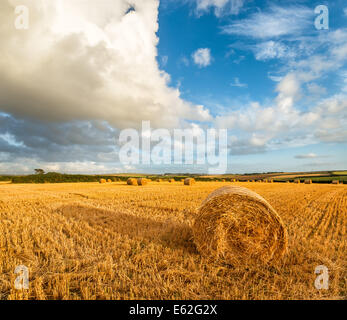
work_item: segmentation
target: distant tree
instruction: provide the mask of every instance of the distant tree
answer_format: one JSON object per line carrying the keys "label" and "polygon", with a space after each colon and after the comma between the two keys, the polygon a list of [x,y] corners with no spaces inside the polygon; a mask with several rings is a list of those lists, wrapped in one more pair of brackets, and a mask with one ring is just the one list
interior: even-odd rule
{"label": "distant tree", "polygon": [[45,173],[43,169],[34,169],[36,174],[44,174]]}

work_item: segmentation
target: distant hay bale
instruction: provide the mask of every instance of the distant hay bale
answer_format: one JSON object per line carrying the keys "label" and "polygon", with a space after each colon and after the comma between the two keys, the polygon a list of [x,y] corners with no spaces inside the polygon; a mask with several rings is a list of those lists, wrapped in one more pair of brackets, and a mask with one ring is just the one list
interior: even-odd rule
{"label": "distant hay bale", "polygon": [[263,179],[263,181],[261,182],[267,183],[269,181],[267,179]]}
{"label": "distant hay bale", "polygon": [[109,183],[110,183],[114,182],[110,179],[107,179],[108,184]]}
{"label": "distant hay bale", "polygon": [[102,183],[106,183],[106,179],[101,179],[100,178],[99,183],[104,184]]}
{"label": "distant hay bale", "polygon": [[156,182],[162,182],[162,179],[157,179]]}
{"label": "distant hay bale", "polygon": [[132,185],[137,186],[138,184],[137,179],[135,178],[129,178],[127,181],[127,185]]}
{"label": "distant hay bale", "polygon": [[289,179],[287,182],[286,180],[286,183],[290,183]]}
{"label": "distant hay bale", "polygon": [[190,185],[188,186],[195,184],[196,182],[194,178],[186,178],[184,181],[184,185]]}
{"label": "distant hay bale", "polygon": [[170,184],[171,183],[175,182],[175,179],[169,179]]}
{"label": "distant hay bale", "polygon": [[334,180],[333,179],[332,184],[339,184],[340,183],[339,180]]}
{"label": "distant hay bale", "polygon": [[295,178],[294,183],[299,184],[301,183],[300,179],[296,179]]}
{"label": "distant hay bale", "polygon": [[287,233],[283,223],[280,217],[268,202],[259,195],[247,188],[235,186],[226,186],[212,192],[202,204],[199,209],[198,214],[193,225],[193,233],[194,241],[199,252],[213,261],[219,261],[233,265],[253,263],[255,262],[266,263],[280,259],[285,253],[287,249]]}
{"label": "distant hay bale", "polygon": [[139,186],[143,186],[148,184],[149,182],[149,180],[145,178],[139,178],[137,179],[137,183]]}
{"label": "distant hay bale", "polygon": [[306,184],[312,184],[312,180],[311,179],[307,179],[303,182]]}

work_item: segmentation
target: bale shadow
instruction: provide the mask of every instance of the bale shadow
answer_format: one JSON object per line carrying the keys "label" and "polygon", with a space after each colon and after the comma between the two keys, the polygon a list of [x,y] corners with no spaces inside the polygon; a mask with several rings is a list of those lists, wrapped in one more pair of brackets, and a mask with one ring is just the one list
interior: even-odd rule
{"label": "bale shadow", "polygon": [[188,224],[175,221],[172,218],[165,221],[159,221],[146,217],[142,217],[129,213],[116,210],[110,210],[94,207],[76,204],[74,205],[64,205],[55,210],[55,212],[73,220],[86,222],[91,227],[97,229],[116,233],[128,236],[130,238],[140,240],[145,240],[177,250],[184,250],[192,254],[198,254],[197,250],[192,238],[192,230]]}

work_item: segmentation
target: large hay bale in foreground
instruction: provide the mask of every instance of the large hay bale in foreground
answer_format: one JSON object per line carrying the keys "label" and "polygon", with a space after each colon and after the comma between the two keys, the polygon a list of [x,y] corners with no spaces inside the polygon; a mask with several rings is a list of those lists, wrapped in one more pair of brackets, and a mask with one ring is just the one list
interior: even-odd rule
{"label": "large hay bale in foreground", "polygon": [[127,181],[127,185],[133,185],[137,186],[138,184],[137,179],[135,178],[129,178]]}
{"label": "large hay bale in foreground", "polygon": [[311,179],[307,179],[303,182],[306,184],[312,184],[312,180]]}
{"label": "large hay bale in foreground", "polygon": [[99,183],[104,184],[102,183],[106,183],[106,180],[105,179],[101,179],[100,178]]}
{"label": "large hay bale in foreground", "polygon": [[186,178],[184,181],[184,185],[188,185],[189,186],[195,184],[196,182],[194,178]]}
{"label": "large hay bale in foreground", "polygon": [[149,180],[145,178],[138,178],[137,180],[137,184],[140,186],[147,185],[149,182]]}
{"label": "large hay bale in foreground", "polygon": [[199,212],[193,225],[193,231],[194,241],[200,253],[208,258],[235,265],[252,263],[267,263],[280,259],[285,253],[287,249],[287,233],[283,223],[280,217],[268,202],[256,193],[244,187],[230,186],[226,186],[212,192],[202,204],[199,209]]}

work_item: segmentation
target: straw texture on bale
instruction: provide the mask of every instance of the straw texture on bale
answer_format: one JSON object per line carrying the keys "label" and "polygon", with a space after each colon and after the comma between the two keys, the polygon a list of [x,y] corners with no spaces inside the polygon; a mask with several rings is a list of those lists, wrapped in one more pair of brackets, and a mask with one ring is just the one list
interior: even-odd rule
{"label": "straw texture on bale", "polygon": [[130,178],[127,180],[127,184],[130,185],[138,185],[137,180],[136,178]]}
{"label": "straw texture on bale", "polygon": [[137,184],[141,186],[146,185],[149,183],[149,180],[145,178],[141,178],[137,179]]}
{"label": "straw texture on bale", "polygon": [[100,179],[99,183],[106,183],[106,180],[104,179]]}
{"label": "straw texture on bale", "polygon": [[312,180],[308,179],[307,179],[303,182],[306,184],[312,184]]}
{"label": "straw texture on bale", "polygon": [[220,261],[229,264],[236,265],[252,263],[260,263],[265,264],[279,259],[286,253],[287,247],[287,232],[280,217],[268,202],[256,193],[244,187],[230,186],[226,186],[212,192],[202,204],[199,209],[198,214],[193,225],[193,233],[194,241],[199,252],[213,261]]}
{"label": "straw texture on bale", "polygon": [[195,179],[193,178],[186,178],[184,181],[184,185],[190,185],[188,186],[195,184]]}

